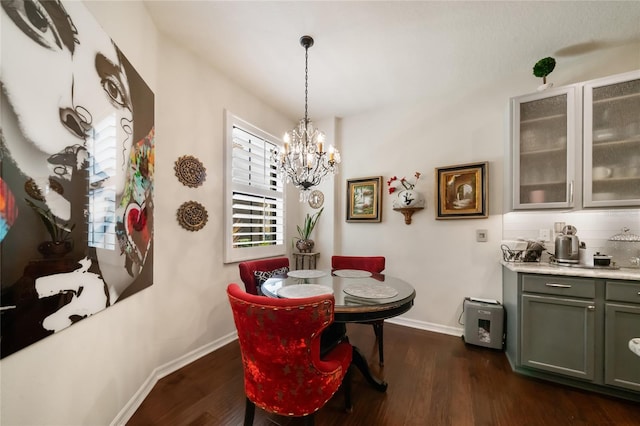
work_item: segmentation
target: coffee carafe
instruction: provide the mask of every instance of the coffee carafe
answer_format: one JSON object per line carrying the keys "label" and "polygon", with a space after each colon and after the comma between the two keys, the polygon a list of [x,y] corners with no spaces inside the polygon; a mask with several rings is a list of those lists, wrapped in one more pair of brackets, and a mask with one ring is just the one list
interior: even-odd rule
{"label": "coffee carafe", "polygon": [[562,229],[562,233],[557,236],[555,240],[555,258],[558,263],[565,264],[579,264],[579,240],[576,234],[578,229],[571,225],[567,225]]}

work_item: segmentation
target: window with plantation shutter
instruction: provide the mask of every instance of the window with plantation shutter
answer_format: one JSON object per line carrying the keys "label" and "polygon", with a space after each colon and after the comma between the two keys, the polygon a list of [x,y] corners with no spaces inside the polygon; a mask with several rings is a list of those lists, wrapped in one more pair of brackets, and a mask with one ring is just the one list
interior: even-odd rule
{"label": "window with plantation shutter", "polygon": [[235,262],[252,259],[281,255],[285,253],[284,240],[284,196],[283,183],[275,162],[271,161],[271,152],[279,146],[276,138],[227,112],[226,119],[225,205],[225,262]]}

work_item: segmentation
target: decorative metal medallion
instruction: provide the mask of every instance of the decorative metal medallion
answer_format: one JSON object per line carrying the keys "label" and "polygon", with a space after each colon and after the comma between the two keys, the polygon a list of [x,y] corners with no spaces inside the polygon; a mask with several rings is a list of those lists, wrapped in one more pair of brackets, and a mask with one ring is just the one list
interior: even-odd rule
{"label": "decorative metal medallion", "polygon": [[309,200],[309,204],[312,208],[316,209],[320,208],[323,204],[324,200],[324,194],[319,190],[313,190],[310,195]]}
{"label": "decorative metal medallion", "polygon": [[174,167],[175,173],[178,179],[183,185],[194,188],[199,186],[206,180],[206,170],[202,163],[196,157],[186,155],[178,158],[175,163]]}
{"label": "decorative metal medallion", "polygon": [[182,227],[190,231],[198,231],[204,227],[208,219],[208,214],[205,207],[199,203],[194,201],[189,201],[182,204],[177,211],[177,220]]}

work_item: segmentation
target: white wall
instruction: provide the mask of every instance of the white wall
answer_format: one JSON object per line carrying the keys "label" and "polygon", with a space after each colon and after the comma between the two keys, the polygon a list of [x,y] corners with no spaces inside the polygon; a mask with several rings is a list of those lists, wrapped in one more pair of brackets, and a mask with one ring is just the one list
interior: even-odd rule
{"label": "white wall", "polygon": [[[470,77],[477,81],[476,90],[468,93],[450,93],[447,98],[426,99],[420,102],[343,118],[341,135],[343,160],[340,179],[382,175],[385,181],[393,175],[411,177],[416,170],[424,174],[416,188],[426,194],[427,208],[413,215],[412,225],[405,225],[401,214],[392,210],[392,196],[383,194],[383,223],[352,224],[342,221],[336,245],[343,255],[384,255],[387,259],[387,273],[401,277],[416,286],[417,294],[414,308],[404,316],[420,326],[449,333],[460,333],[459,317],[464,296],[474,296],[501,300],[500,242],[502,238],[503,193],[503,179],[504,148],[508,140],[508,102],[511,97],[536,91],[539,82],[533,77],[524,81],[512,80],[495,87],[486,87],[479,75],[470,69]],[[489,218],[468,220],[435,220],[435,167],[482,161],[489,161]],[[640,68],[640,45],[635,45],[605,50],[569,60],[559,60],[559,66],[549,80],[560,86]],[[607,219],[608,226],[618,232],[623,222],[635,229],[639,227],[637,210],[627,210],[625,215]],[[475,242],[476,229],[488,229],[489,242]],[[511,230],[531,228],[514,219],[515,223],[506,225]],[[344,195],[338,195],[338,209],[345,211]],[[597,220],[597,216],[582,216],[581,223]],[[600,229],[596,224],[583,228]],[[542,219],[535,219],[534,230]],[[344,189],[341,185],[336,188],[344,194]]]}
{"label": "white wall", "polygon": [[[296,124],[237,86],[182,47],[158,35],[140,2],[90,2],[88,7],[156,93],[155,261],[153,286],[96,315],[2,360],[0,424],[11,425],[101,425],[110,423],[156,368],[230,334],[234,329],[224,290],[229,282],[239,280],[236,264],[222,264],[222,128],[224,107],[273,134],[279,135]],[[343,161],[339,176],[323,185],[326,208],[315,238],[321,238],[321,267],[328,267],[331,254],[380,254],[387,257],[387,273],[402,277],[417,287],[416,305],[406,317],[451,332],[457,331],[460,303],[465,295],[500,298],[499,243],[502,231],[502,185],[503,145],[506,135],[506,106],[509,97],[534,90],[538,80],[506,81],[500,87],[484,87],[482,77],[471,71],[469,77],[478,81],[475,92],[456,93],[445,99],[433,99],[336,120],[318,121],[318,127],[330,129],[342,151]],[[405,226],[402,215],[391,210],[391,200],[385,193],[382,224],[354,224],[345,222],[345,179],[368,176],[412,175],[416,170],[425,173],[416,188],[427,194],[427,208],[413,216],[413,224]],[[481,220],[434,221],[434,167],[485,160],[490,162],[490,218]],[[555,71],[558,85],[638,68],[638,45],[587,57],[569,69]],[[194,189],[182,186],[174,176],[173,163],[180,156],[189,154],[201,159],[208,171],[204,186]],[[209,223],[199,232],[188,232],[179,226],[174,215],[181,202],[197,200],[209,210]],[[297,224],[307,210],[298,204],[296,192],[290,192],[287,206]],[[489,229],[489,243],[475,243],[475,229]],[[289,239],[296,223],[289,223]]]}
{"label": "white wall", "polygon": [[[385,182],[393,175],[411,177],[417,171],[423,174],[415,188],[425,195],[427,201],[425,209],[414,214],[410,225],[406,225],[402,214],[392,210],[393,195],[388,195],[386,183],[383,188],[382,223],[342,223],[340,237],[341,253],[347,255],[382,255],[386,257],[386,273],[400,277],[413,284],[417,292],[414,308],[404,316],[453,333],[457,327],[458,307],[464,296],[500,298],[500,272],[493,246],[501,237],[502,173],[502,151],[504,103],[508,93],[505,88],[496,88],[495,98],[500,99],[493,108],[486,106],[487,97],[482,96],[475,98],[472,93],[459,99],[426,100],[415,104],[343,119],[343,158],[342,179],[382,175]],[[435,167],[481,161],[489,161],[489,218],[480,220],[435,220],[434,205]],[[489,243],[475,243],[475,229],[489,229]],[[345,196],[339,196],[341,211],[345,209]]]}

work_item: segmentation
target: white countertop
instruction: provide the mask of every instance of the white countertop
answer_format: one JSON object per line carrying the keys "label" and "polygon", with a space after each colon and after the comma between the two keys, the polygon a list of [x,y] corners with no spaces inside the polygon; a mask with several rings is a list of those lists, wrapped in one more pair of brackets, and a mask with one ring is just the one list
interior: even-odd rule
{"label": "white countertop", "polygon": [[541,262],[507,262],[502,259],[501,264],[510,270],[515,272],[556,275],[582,277],[606,279],[615,279],[640,281],[640,269],[624,268],[617,269],[597,268],[587,268],[563,266]]}

